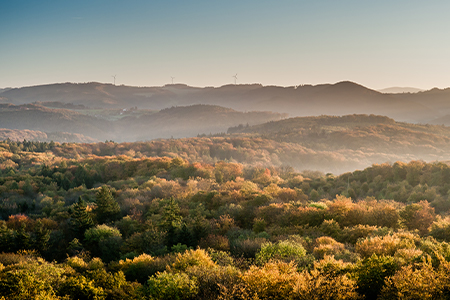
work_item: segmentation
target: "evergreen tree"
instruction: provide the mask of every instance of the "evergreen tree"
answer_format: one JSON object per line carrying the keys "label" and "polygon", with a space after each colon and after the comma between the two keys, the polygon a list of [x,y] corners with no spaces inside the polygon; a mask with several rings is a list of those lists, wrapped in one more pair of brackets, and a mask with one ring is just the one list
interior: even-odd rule
{"label": "evergreen tree", "polygon": [[189,229],[186,224],[183,224],[180,231],[179,229],[179,231],[177,243],[180,243],[189,247],[195,246],[196,242],[193,237],[190,230]]}
{"label": "evergreen tree", "polygon": [[89,213],[86,208],[87,208],[87,206],[85,202],[82,198],[81,196],[80,196],[77,203],[74,204],[73,211],[71,217],[71,226],[77,237],[82,239],[84,236],[84,232],[88,229],[94,226],[94,223]]}
{"label": "evergreen tree", "polygon": [[97,216],[97,220],[99,224],[111,222],[116,220],[120,218],[120,208],[118,204],[115,200],[110,190],[107,186],[103,186],[96,195],[96,199],[97,207],[95,211]]}
{"label": "evergreen tree", "polygon": [[14,250],[14,231],[11,229],[7,228],[5,222],[1,222],[3,223],[0,223],[0,252],[10,252]]}
{"label": "evergreen tree", "polygon": [[30,241],[30,235],[26,232],[25,227],[26,229],[26,225],[25,223],[21,223],[20,229],[16,232],[15,239],[15,245],[18,251],[19,250],[25,250],[29,249]]}
{"label": "evergreen tree", "polygon": [[48,242],[50,238],[50,230],[46,229],[43,224],[39,219],[36,223],[34,240],[34,248],[41,252],[41,253],[47,250],[48,248]]}
{"label": "evergreen tree", "polygon": [[180,209],[178,205],[172,197],[168,201],[164,208],[162,219],[161,223],[159,224],[161,228],[167,232],[167,245],[169,248],[177,242],[177,230],[181,227],[182,223],[182,217],[180,214]]}

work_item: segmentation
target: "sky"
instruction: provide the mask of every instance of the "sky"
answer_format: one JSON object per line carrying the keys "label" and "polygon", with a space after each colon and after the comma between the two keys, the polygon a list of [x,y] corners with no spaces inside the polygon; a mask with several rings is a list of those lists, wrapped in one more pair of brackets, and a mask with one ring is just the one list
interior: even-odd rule
{"label": "sky", "polygon": [[61,82],[97,82],[112,83],[116,74],[116,84],[139,86],[161,86],[172,82],[198,86],[219,86],[234,83],[233,75],[237,74],[237,84],[260,83],[264,85],[290,86],[294,85],[330,83],[349,80],[374,89],[379,89],[396,86],[429,89],[434,87],[445,88],[450,86],[450,17],[450,1],[382,0],[373,1],[361,0],[279,0],[275,1],[255,0],[179,0],[122,0],[38,0],[0,0],[0,88],[28,86]]}

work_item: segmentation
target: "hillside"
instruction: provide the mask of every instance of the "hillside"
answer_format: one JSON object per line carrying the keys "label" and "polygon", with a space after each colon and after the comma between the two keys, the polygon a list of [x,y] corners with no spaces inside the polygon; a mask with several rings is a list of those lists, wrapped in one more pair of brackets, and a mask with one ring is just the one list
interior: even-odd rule
{"label": "hillside", "polygon": [[[233,85],[227,85],[220,87],[197,88],[181,84],[168,85],[161,87],[140,87],[116,86],[109,84],[93,83],[77,84],[67,83],[18,88],[7,90],[0,94],[4,102],[15,104],[23,104],[37,102],[58,102],[95,108],[122,108],[136,107],[143,109],[159,110],[176,106],[188,106],[196,104],[204,104],[217,105],[240,111],[270,111],[280,113],[286,113],[292,116],[329,115],[366,114],[386,115],[398,121],[419,122],[427,122],[442,116],[441,109],[444,104],[438,106],[439,99],[448,99],[446,90],[431,91],[414,94],[407,93],[399,94],[384,94],[367,88],[352,82],[345,81],[334,84],[308,85],[301,85],[293,87],[263,86],[259,84]],[[426,99],[431,95],[433,100],[430,106]]]}
{"label": "hillside", "polygon": [[230,128],[228,134],[175,139],[160,139],[147,142],[125,143],[98,143],[55,147],[53,151],[56,155],[64,157],[79,157],[123,155],[133,158],[150,157],[180,157],[190,162],[213,163],[220,161],[236,162],[251,166],[289,166],[299,171],[310,170],[336,174],[363,169],[373,164],[401,161],[408,162],[412,160],[437,161],[450,161],[450,127],[421,125],[397,122],[387,117],[371,115],[351,115],[342,117],[323,116],[319,117],[293,118],[251,126],[241,125]]}
{"label": "hillside", "polygon": [[21,141],[25,140],[29,141],[50,142],[52,141],[62,143],[68,142],[73,143],[93,143],[99,141],[92,138],[84,136],[85,135],[75,133],[59,132],[46,133],[41,131],[37,131],[25,129],[25,130],[12,129],[8,129],[0,128],[0,141],[6,140],[17,141]]}
{"label": "hillside", "polygon": [[[282,115],[262,112],[237,112],[232,109],[208,105],[195,105],[187,107],[174,107],[157,112],[137,113],[132,112],[126,116],[115,121],[92,117],[95,121],[105,125],[105,133],[108,138],[99,138],[98,140],[113,140],[117,142],[154,140],[150,142],[116,144],[114,143],[89,144],[58,150],[69,155],[77,156],[96,155],[129,155],[133,157],[150,156],[179,156],[191,162],[199,162],[213,163],[219,160],[233,161],[250,165],[291,166],[298,170],[315,170],[337,174],[364,168],[375,163],[418,160],[431,161],[450,161],[450,128],[439,125],[426,125],[398,122],[388,117],[372,115],[363,115],[300,117],[284,119]],[[23,131],[9,131],[10,136],[21,136],[12,140],[32,140],[70,142],[94,142],[89,131],[78,133],[62,133],[55,130],[28,131],[26,138]],[[73,115],[62,110],[57,110],[56,117],[45,115],[45,120],[37,119],[36,124],[52,125],[52,119],[60,120],[61,115],[66,117],[64,122],[76,124],[78,114]],[[8,109],[25,113],[34,110],[49,113],[47,108],[32,106],[14,106],[8,105]],[[85,128],[95,127],[86,122]],[[15,115],[20,120],[20,113]],[[126,137],[123,141],[119,137]]]}
{"label": "hillside", "polygon": [[366,148],[377,149],[394,153],[398,153],[401,148],[408,152],[407,147],[425,145],[435,148],[446,148],[450,137],[450,128],[442,126],[425,125],[397,122],[392,119],[383,116],[369,115],[349,115],[340,117],[329,116],[311,117],[298,117],[247,127],[238,126],[229,129],[227,133],[249,133],[282,142],[291,142],[308,145],[312,145],[316,149],[355,149]]}
{"label": "hillside", "polygon": [[239,134],[247,134],[259,136],[279,142],[295,143],[315,150],[326,151],[337,151],[347,149],[367,153],[379,154],[383,153],[411,158],[429,160],[445,160],[450,159],[450,128],[436,125],[423,125],[398,122],[386,117],[371,115],[351,115],[341,117],[323,116],[317,117],[293,118],[247,127],[240,126],[228,129],[228,133]]}
{"label": "hillside", "polygon": [[244,123],[252,125],[266,122],[270,120],[279,120],[287,115],[269,112],[239,112],[231,109],[218,106],[208,105],[191,105],[193,106],[167,108],[162,110],[157,113],[145,114],[138,117],[129,117],[119,120],[116,125],[122,130],[118,135],[123,137],[122,139],[127,141],[140,140],[146,140],[158,138],[174,138],[191,137],[203,134],[210,134],[226,132],[229,127]]}
{"label": "hillside", "polygon": [[440,112],[436,118],[444,116],[450,114],[450,88],[442,89],[435,88],[430,90],[416,93],[406,94],[392,94],[391,97],[399,99],[407,99],[421,105],[423,105],[434,111]]}
{"label": "hillside", "polygon": [[70,110],[60,109],[50,109],[39,105],[29,104],[19,106],[7,104],[0,104],[0,128],[13,129],[26,129],[47,132],[63,132],[83,134],[95,139],[107,139],[111,136],[107,132],[109,127],[108,122],[94,117],[84,115]]}
{"label": "hillside", "polygon": [[[35,104],[14,105],[10,104],[0,104],[0,128],[38,131],[46,133],[64,132],[74,134],[84,135],[85,139],[78,136],[67,137],[71,142],[82,141],[108,140],[123,141],[148,140],[157,138],[186,137],[192,137],[201,134],[214,134],[224,132],[231,126],[235,126],[242,123],[252,125],[280,119],[285,117],[285,115],[269,112],[238,112],[228,108],[208,105],[197,105],[186,107],[172,107],[158,112],[146,110],[133,109],[119,109],[99,110],[76,106],[76,110],[50,108]],[[43,141],[47,139],[42,134],[35,137]],[[65,137],[59,136],[58,141],[64,141]],[[61,105],[60,102],[51,105]]]}

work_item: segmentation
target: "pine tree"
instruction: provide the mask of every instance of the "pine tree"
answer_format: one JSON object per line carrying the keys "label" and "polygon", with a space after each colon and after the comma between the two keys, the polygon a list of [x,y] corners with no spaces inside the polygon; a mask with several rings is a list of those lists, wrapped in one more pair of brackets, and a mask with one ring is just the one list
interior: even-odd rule
{"label": "pine tree", "polygon": [[100,190],[96,195],[97,207],[95,211],[97,216],[97,220],[99,224],[103,224],[117,220],[120,216],[120,208],[118,204],[115,200],[110,190],[107,186],[103,186]]}
{"label": "pine tree", "polygon": [[25,223],[21,223],[21,225],[20,229],[16,232],[15,239],[15,245],[18,251],[19,250],[27,250],[29,249],[30,241],[30,236],[26,231],[26,225]]}
{"label": "pine tree", "polygon": [[94,226],[94,223],[89,213],[86,208],[87,208],[86,202],[82,199],[81,195],[76,203],[73,208],[73,212],[71,216],[71,223],[72,229],[75,233],[77,237],[82,239],[84,236],[84,232],[88,229]]}
{"label": "pine tree", "polygon": [[0,252],[10,252],[14,251],[14,231],[11,229],[7,228],[6,224],[7,223],[3,222],[0,225]]}
{"label": "pine tree", "polygon": [[50,238],[50,230],[46,229],[43,224],[40,220],[37,220],[34,232],[35,233],[34,240],[34,248],[41,252],[41,253],[45,252],[48,248],[48,242]]}
{"label": "pine tree", "polygon": [[177,230],[181,227],[182,223],[182,217],[180,213],[180,209],[178,205],[173,198],[170,198],[167,204],[165,205],[162,218],[162,222],[158,225],[167,232],[167,244],[169,248],[176,243],[177,237]]}

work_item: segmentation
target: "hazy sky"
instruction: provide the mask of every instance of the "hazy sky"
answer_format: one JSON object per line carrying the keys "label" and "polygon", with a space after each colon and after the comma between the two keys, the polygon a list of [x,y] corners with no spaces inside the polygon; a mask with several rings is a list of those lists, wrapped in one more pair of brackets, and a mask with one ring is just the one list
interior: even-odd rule
{"label": "hazy sky", "polygon": [[112,75],[117,75],[116,84],[144,86],[160,86],[171,82],[171,76],[175,76],[175,82],[196,86],[219,86],[233,82],[233,74],[238,73],[238,83],[257,83],[286,86],[308,83],[332,83],[344,80],[350,80],[375,89],[396,86],[409,86],[426,88],[450,86],[450,1],[380,0],[375,1],[357,0],[301,1],[279,0],[275,1],[253,0],[206,1],[134,0],[124,1],[104,0],[74,1],[58,0],[0,0],[0,87],[15,87],[60,82],[112,82]]}

